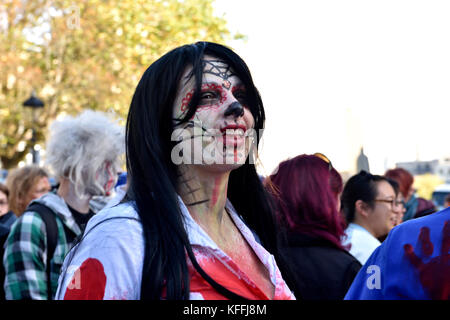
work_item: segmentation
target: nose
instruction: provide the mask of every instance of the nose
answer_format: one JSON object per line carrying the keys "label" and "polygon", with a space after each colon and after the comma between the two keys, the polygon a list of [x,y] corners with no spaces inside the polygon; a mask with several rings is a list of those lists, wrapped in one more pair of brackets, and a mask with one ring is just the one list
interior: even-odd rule
{"label": "nose", "polygon": [[244,115],[244,109],[242,105],[237,101],[235,101],[229,105],[225,111],[224,115],[227,117],[229,116],[233,116],[236,118],[240,117]]}
{"label": "nose", "polygon": [[396,214],[397,214],[401,213],[402,209],[400,204],[394,203],[396,204],[392,207],[392,211]]}

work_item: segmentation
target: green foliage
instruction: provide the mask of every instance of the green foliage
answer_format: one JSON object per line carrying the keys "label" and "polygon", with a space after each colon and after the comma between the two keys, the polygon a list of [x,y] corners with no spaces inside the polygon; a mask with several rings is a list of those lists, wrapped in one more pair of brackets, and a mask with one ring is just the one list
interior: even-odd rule
{"label": "green foliage", "polygon": [[[35,124],[38,142],[45,142],[45,134],[50,122],[61,114],[74,114],[87,108],[111,112],[125,120],[134,89],[144,70],[158,57],[177,46],[202,40],[224,43],[234,36],[226,28],[226,20],[214,15],[212,0],[81,0],[74,1],[60,0],[35,0],[31,1],[9,0],[0,6],[0,160],[5,168],[13,168],[24,157],[30,147],[31,129]],[[30,109],[22,107],[22,102],[27,99],[34,88],[46,106],[39,112],[34,124]],[[244,36],[238,34],[233,37],[239,39]]]}

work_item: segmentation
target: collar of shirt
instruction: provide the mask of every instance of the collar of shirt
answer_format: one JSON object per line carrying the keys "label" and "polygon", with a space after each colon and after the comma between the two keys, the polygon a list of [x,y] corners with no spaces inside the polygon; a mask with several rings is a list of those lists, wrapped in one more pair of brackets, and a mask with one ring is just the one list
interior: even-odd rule
{"label": "collar of shirt", "polygon": [[[279,296],[285,288],[281,283],[282,279],[274,258],[269,252],[256,241],[250,229],[245,224],[236,212],[230,201],[227,199],[225,206],[234,222],[237,228],[263,264],[269,272],[271,283],[276,287],[275,296]],[[221,250],[217,245],[199,225],[195,221],[191,216],[187,208],[183,202],[180,196],[178,196],[179,205],[183,216],[186,229],[191,245],[197,245],[202,247],[211,249],[213,254],[223,263],[227,264],[227,260],[231,260],[226,253]]]}
{"label": "collar of shirt", "polygon": [[351,223],[350,223],[346,231],[346,233],[351,230],[357,230],[364,233],[368,236],[369,236],[375,240],[380,244],[379,240],[375,237],[366,229],[360,225],[359,224]]}

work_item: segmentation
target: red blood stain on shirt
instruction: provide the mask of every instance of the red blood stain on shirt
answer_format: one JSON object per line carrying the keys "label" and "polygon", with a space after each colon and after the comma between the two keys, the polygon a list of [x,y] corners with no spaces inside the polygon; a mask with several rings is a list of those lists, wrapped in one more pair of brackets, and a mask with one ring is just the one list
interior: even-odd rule
{"label": "red blood stain on shirt", "polygon": [[64,298],[66,300],[102,300],[104,296],[107,278],[104,272],[103,266],[99,260],[92,258],[87,258],[75,273],[66,290]]}
{"label": "red blood stain on shirt", "polygon": [[[425,290],[433,300],[450,300],[450,256],[449,252],[450,246],[450,221],[445,221],[442,231],[442,240],[441,251],[439,255],[431,259],[426,264],[414,251],[412,244],[405,244],[404,249],[405,255],[418,272],[420,281]],[[420,255],[424,257],[430,257],[434,250],[433,245],[430,240],[430,230],[426,227],[422,227],[418,239],[420,250]]]}

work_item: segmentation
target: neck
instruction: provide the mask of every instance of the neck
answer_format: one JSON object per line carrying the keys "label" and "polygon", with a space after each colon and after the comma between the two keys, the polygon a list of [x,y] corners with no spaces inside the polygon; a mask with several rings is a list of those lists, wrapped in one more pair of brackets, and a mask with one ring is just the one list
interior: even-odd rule
{"label": "neck", "polygon": [[378,237],[374,231],[374,229],[373,231],[369,222],[361,218],[356,217],[353,223],[360,225],[362,227],[367,230],[370,234],[376,238]]}
{"label": "neck", "polygon": [[58,189],[57,194],[63,198],[67,205],[68,205],[77,211],[81,213],[87,214],[89,211],[89,202],[92,196],[86,196],[81,197],[75,193],[75,187],[72,182],[66,178],[60,178],[60,185]]}
{"label": "neck", "polygon": [[210,232],[219,233],[223,223],[227,218],[226,213],[224,216],[227,196],[227,191],[229,172],[205,172],[201,167],[194,165],[181,165],[179,168],[180,177],[177,191],[185,204],[194,220]]}

